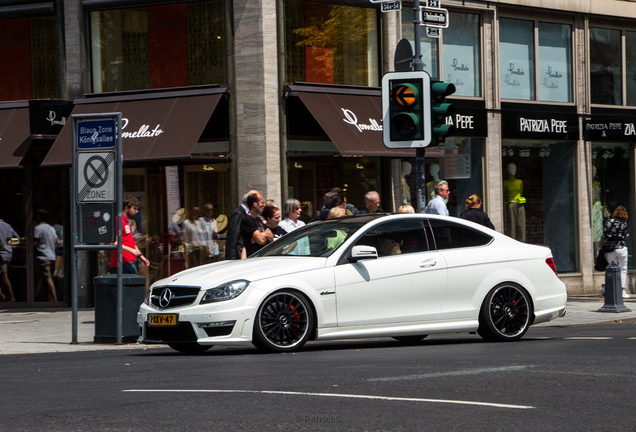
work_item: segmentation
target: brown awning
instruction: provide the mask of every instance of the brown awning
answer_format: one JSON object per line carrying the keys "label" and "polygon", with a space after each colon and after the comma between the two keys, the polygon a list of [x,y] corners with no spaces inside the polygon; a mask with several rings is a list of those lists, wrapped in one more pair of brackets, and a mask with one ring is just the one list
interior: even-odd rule
{"label": "brown awning", "polygon": [[17,109],[4,109],[0,110],[0,168],[7,168],[19,166],[23,156],[23,153],[17,154],[16,152],[21,145],[27,140],[30,134],[29,117],[29,108],[19,108]]}
{"label": "brown awning", "polygon": [[[100,103],[86,103],[76,104],[72,114],[108,113],[122,112],[123,140],[123,156],[125,161],[156,159],[184,158],[189,157],[219,101],[223,94],[210,94],[208,95]],[[57,138],[42,165],[71,165],[73,148],[72,139],[72,121],[68,121]]]}
{"label": "brown awning", "polygon": [[296,93],[341,153],[347,155],[381,156],[398,157],[415,157],[415,149],[390,149],[384,146],[382,138],[382,125],[381,96],[345,94],[337,94],[321,92],[308,92],[296,90]]}

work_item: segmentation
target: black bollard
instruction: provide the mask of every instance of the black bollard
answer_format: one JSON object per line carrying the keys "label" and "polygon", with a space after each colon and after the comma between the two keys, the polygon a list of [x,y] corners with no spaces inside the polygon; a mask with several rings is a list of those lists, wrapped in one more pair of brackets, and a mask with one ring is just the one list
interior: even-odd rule
{"label": "black bollard", "polygon": [[614,261],[611,261],[608,265],[605,271],[605,291],[604,295],[605,301],[603,307],[596,312],[619,313],[632,311],[624,305],[622,295],[622,286],[621,282],[620,269]]}

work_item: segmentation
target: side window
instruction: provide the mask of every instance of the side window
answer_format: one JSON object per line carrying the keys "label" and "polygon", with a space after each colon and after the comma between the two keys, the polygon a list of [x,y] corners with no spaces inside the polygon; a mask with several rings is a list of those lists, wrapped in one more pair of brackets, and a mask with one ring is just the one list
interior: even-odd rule
{"label": "side window", "polygon": [[356,243],[356,245],[363,245],[372,246],[376,248],[380,257],[402,254],[422,252],[429,250],[429,245],[421,220],[410,220],[408,221],[400,221],[390,222],[376,226],[364,234]]}
{"label": "side window", "polygon": [[429,219],[437,250],[447,249],[473,247],[487,245],[492,239],[492,237],[484,233],[450,221],[434,219]]}

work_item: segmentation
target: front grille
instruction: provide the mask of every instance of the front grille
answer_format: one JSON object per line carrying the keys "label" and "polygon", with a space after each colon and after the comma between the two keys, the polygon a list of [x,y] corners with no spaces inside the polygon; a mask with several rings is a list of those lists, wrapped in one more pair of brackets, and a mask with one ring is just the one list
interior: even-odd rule
{"label": "front grille", "polygon": [[[165,309],[188,305],[189,305],[194,303],[200,291],[199,287],[162,286],[153,288],[151,295],[151,304],[158,308]],[[170,295],[164,295],[166,290],[169,290]]]}
{"label": "front grille", "polygon": [[145,336],[144,343],[157,342],[155,343],[164,342],[197,342],[197,337],[190,322],[184,322],[172,327],[157,327],[145,325]]}

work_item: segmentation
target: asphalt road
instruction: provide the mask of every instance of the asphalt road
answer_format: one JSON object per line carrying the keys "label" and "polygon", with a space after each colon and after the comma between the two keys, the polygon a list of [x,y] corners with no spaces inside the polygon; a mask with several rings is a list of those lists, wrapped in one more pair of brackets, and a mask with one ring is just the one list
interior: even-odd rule
{"label": "asphalt road", "polygon": [[525,338],[515,343],[486,343],[475,335],[464,334],[432,336],[416,345],[406,346],[388,339],[310,343],[300,354],[261,354],[252,348],[215,348],[200,356],[183,356],[169,349],[125,350],[0,356],[0,431],[147,431],[318,430],[532,431],[547,430],[580,431],[636,431],[636,360],[636,323],[531,328]]}

